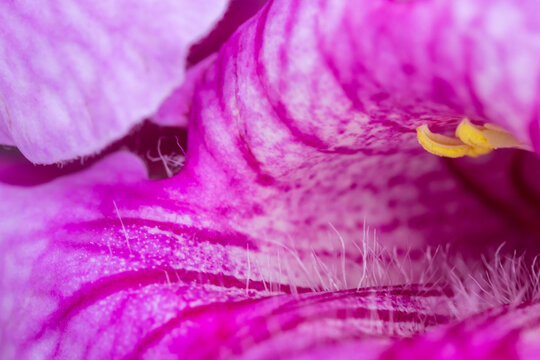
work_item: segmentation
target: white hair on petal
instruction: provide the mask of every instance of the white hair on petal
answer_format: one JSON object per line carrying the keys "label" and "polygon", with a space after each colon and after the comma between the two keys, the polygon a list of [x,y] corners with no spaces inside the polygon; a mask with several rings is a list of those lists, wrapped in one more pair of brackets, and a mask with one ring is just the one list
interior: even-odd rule
{"label": "white hair on petal", "polygon": [[[258,276],[267,288],[267,281],[275,283],[266,290],[279,293],[284,286],[288,286],[293,294],[297,294],[297,287],[306,287],[315,292],[323,292],[393,286],[421,286],[426,289],[436,288],[450,290],[446,301],[449,312],[459,319],[502,305],[516,306],[522,303],[540,299],[540,259],[523,253],[504,251],[506,245],[502,244],[498,248],[486,251],[476,258],[466,257],[458,251],[453,251],[450,245],[426,248],[420,256],[411,257],[411,249],[388,248],[381,245],[376,231],[365,224],[361,240],[346,241],[336,228],[330,223],[331,230],[338,237],[340,249],[336,256],[321,253],[315,248],[299,250],[295,248],[292,239],[286,244],[269,241],[271,245],[277,245],[277,264],[271,264],[266,252],[264,261],[256,256],[251,257],[252,264],[258,272]],[[358,254],[357,258],[350,254]]]}
{"label": "white hair on petal", "polygon": [[480,261],[474,262],[457,257],[451,262],[446,262],[446,266],[450,266],[447,272],[450,284],[454,292],[454,300],[450,304],[455,315],[460,318],[484,311],[488,309],[503,305],[514,307],[526,302],[531,302],[540,299],[540,266],[537,255],[531,259],[527,254],[514,251],[509,254],[503,254],[502,250],[507,245],[501,244],[496,250],[480,255]]}

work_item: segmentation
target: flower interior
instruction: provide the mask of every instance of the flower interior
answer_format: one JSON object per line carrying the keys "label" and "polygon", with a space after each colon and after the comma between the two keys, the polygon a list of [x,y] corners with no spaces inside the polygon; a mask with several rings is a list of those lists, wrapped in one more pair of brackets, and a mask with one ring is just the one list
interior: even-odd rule
{"label": "flower interior", "polygon": [[209,1],[174,0],[102,3],[53,1],[38,8],[26,2],[0,3],[0,144],[10,146],[0,152],[0,359],[271,359],[332,358],[395,359],[534,359],[539,357],[540,159],[540,86],[540,10],[537,0],[425,0],[405,1],[333,0]]}

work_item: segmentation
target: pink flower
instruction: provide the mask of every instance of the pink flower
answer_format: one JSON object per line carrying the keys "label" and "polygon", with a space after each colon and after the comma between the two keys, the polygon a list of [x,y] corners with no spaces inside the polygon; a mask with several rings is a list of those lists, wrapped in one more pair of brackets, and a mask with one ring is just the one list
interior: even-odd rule
{"label": "pink flower", "polygon": [[[224,1],[117,1],[106,6],[84,0],[76,4],[57,0],[39,8],[30,3],[10,2],[0,5],[0,141],[15,146],[32,162],[47,164],[89,156],[111,145],[89,166],[68,165],[70,174],[51,167],[33,168],[4,153],[0,165],[0,357],[10,359],[197,358],[530,359],[539,358],[539,268],[534,256],[540,251],[540,190],[538,186],[540,137],[540,7],[535,0],[269,1],[222,45],[220,29],[192,48],[226,11]],[[423,124],[440,133],[454,130],[463,117],[502,127],[535,151],[499,150],[477,158],[447,160],[428,153],[418,144],[415,129]],[[171,178],[149,181],[146,167],[154,159],[162,159]],[[145,125],[121,141],[131,128],[149,117],[164,125],[187,126],[187,149],[182,138],[183,130]],[[218,30],[242,8],[236,0]]]}

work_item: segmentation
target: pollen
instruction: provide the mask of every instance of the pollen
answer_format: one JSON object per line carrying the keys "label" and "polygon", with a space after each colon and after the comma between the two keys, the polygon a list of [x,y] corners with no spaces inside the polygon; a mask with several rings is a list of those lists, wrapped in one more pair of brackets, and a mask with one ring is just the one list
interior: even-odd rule
{"label": "pollen", "polygon": [[427,151],[438,156],[455,158],[465,156],[476,157],[490,152],[495,149],[502,148],[517,148],[529,150],[529,148],[503,129],[495,125],[487,123],[482,126],[474,125],[465,117],[457,127],[455,133],[456,137],[451,137],[438,134],[431,132],[425,124],[417,128],[417,139],[421,146]]}

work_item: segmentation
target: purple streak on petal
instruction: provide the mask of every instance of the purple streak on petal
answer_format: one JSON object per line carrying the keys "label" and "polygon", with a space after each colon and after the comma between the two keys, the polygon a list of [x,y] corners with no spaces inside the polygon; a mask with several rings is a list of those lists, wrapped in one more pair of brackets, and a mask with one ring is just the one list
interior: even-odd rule
{"label": "purple streak on petal", "polygon": [[[277,345],[286,354],[288,348],[280,335],[300,338],[304,341],[292,350],[299,355],[318,343],[320,347],[333,346],[343,338],[351,341],[372,337],[374,332],[390,333],[401,336],[423,330],[427,325],[447,322],[449,315],[444,308],[445,299],[451,294],[431,288],[402,287],[320,294],[304,294],[312,291],[301,274],[290,273],[288,281],[276,268],[276,253],[283,263],[295,264],[282,249],[281,256],[272,246],[259,239],[247,249],[241,245],[242,235],[227,230],[227,220],[211,217],[200,207],[177,204],[170,198],[168,207],[161,207],[143,191],[160,198],[165,184],[172,183],[176,185],[189,183],[182,176],[160,183],[145,180],[143,165],[127,154],[114,154],[83,172],[55,180],[37,187],[21,188],[3,186],[4,194],[1,264],[16,263],[23,273],[7,266],[2,269],[2,288],[13,304],[7,319],[0,317],[3,341],[10,346],[17,358],[30,358],[34,354],[60,358],[68,356],[95,358],[109,357],[120,358],[139,352],[149,357],[170,354],[199,354],[203,350],[215,353],[226,351],[272,354]],[[278,311],[274,305],[281,300],[266,299],[261,307],[247,305],[233,312],[234,302],[288,292],[300,295],[281,297],[285,301]],[[184,316],[202,306],[213,310],[185,320]],[[278,334],[271,329],[273,316],[281,326]],[[113,200],[118,203],[120,218],[113,218],[114,211]],[[177,225],[155,219],[172,217]],[[376,317],[376,325],[369,320],[357,323],[358,319]],[[31,219],[32,226],[21,228],[20,224]],[[317,331],[310,336],[305,333],[306,326]],[[206,196],[192,192],[190,197]],[[204,223],[208,230],[199,231]],[[268,264],[265,256],[273,256]],[[208,346],[201,350],[203,341]],[[262,264],[267,270],[257,268]]]}
{"label": "purple streak on petal", "polygon": [[[424,122],[443,131],[453,126],[466,114],[480,120],[475,99],[481,99],[483,111],[491,112],[492,101],[468,90],[467,81],[477,76],[461,66],[462,52],[456,51],[452,58],[448,53],[433,63],[433,51],[446,51],[442,46],[449,36],[456,36],[455,42],[473,52],[483,50],[476,42],[471,45],[459,17],[446,17],[447,13],[460,10],[461,2],[440,1],[375,3],[356,1],[339,3],[302,1],[288,2],[273,1],[235,33],[220,51],[214,64],[204,75],[192,106],[187,167],[203,185],[206,178],[219,179],[211,185],[224,190],[232,184],[238,197],[253,198],[253,194],[266,194],[258,215],[271,225],[274,218],[288,218],[282,232],[293,238],[297,247],[308,248],[322,239],[330,221],[349,241],[361,233],[365,221],[380,230],[382,242],[402,249],[454,243],[470,248],[473,254],[491,244],[509,241],[521,247],[537,249],[537,213],[521,210],[524,200],[516,196],[515,185],[503,176],[510,171],[509,152],[498,152],[482,159],[454,162],[467,165],[466,178],[481,184],[472,190],[441,160],[424,152],[417,143],[414,128]],[[536,98],[514,110],[513,117],[523,116],[524,122],[514,122],[514,128],[527,127],[527,108],[535,105]],[[482,32],[486,43],[503,49],[507,41]],[[433,27],[432,31],[402,32],[402,20],[420,29]],[[501,195],[515,197],[509,201],[496,201],[498,208],[490,207]],[[535,46],[527,40],[521,45],[526,53]],[[494,115],[487,120],[504,125],[504,120]],[[518,91],[501,83],[498,91]],[[452,76],[452,68],[464,76]],[[441,25],[435,19],[448,21]],[[446,28],[454,26],[455,34]],[[482,190],[489,183],[489,191]]]}
{"label": "purple streak on petal", "polygon": [[[194,284],[224,288],[233,288],[244,290],[246,286],[245,281],[223,274],[216,274],[171,268],[162,267],[158,269],[140,269],[136,271],[128,271],[102,278],[92,283],[81,285],[81,290],[62,300],[59,306],[60,311],[53,313],[33,339],[34,341],[43,336],[44,331],[64,331],[70,320],[96,303],[104,300],[115,293],[131,289],[139,289],[149,285],[161,284],[165,285],[177,283]],[[276,284],[268,283],[264,285],[263,281],[253,280],[249,283],[250,289],[263,293],[266,287],[271,287]],[[300,294],[312,292],[311,289],[298,287],[296,291]],[[164,276],[164,272],[169,272],[176,275],[171,279]],[[381,311],[378,315],[384,317],[388,320],[389,314]],[[283,293],[291,293],[290,288],[283,287]],[[438,316],[438,322],[442,322],[443,318]]]}
{"label": "purple streak on petal", "polygon": [[168,233],[172,236],[181,236],[188,237],[202,241],[201,239],[212,244],[217,244],[225,246],[233,246],[245,248],[247,244],[252,250],[257,250],[259,245],[255,241],[244,234],[223,229],[219,232],[208,229],[201,229],[193,228],[179,224],[163,222],[149,219],[122,217],[122,222],[120,225],[118,218],[112,219],[102,219],[94,221],[71,223],[65,224],[65,230],[73,233],[91,231],[103,231],[103,229],[112,229],[116,227],[118,233],[121,233],[123,227],[146,228],[157,230]]}
{"label": "purple streak on petal", "polygon": [[40,7],[17,2],[3,2],[0,12],[2,38],[0,45],[1,62],[0,67],[0,132],[3,142],[16,145],[31,161],[38,163],[53,163],[96,153],[124,135],[136,124],[156,111],[160,103],[184,80],[184,68],[189,47],[203,36],[221,16],[226,6],[226,0],[216,0],[202,3],[189,1],[143,1],[136,4],[124,1],[104,5],[89,1],[74,4],[63,1],[50,2]]}
{"label": "purple streak on petal", "polygon": [[[307,294],[297,298],[287,296],[283,296],[225,304],[215,304],[182,313],[137,345],[136,356],[147,355],[149,359],[172,350],[177,356],[195,358],[220,358],[228,356],[238,356],[242,358],[287,358],[309,351],[314,355],[321,348],[350,340],[360,341],[373,339],[389,335],[398,337],[407,336],[408,332],[418,327],[429,326],[430,321],[439,324],[449,320],[443,313],[423,314],[422,306],[437,301],[437,296],[429,297],[422,293],[410,294],[404,297],[389,295],[386,288],[357,293],[353,291],[335,293]],[[186,328],[190,337],[175,335],[174,328]],[[218,346],[200,347],[201,343],[212,343]],[[426,323],[418,320],[425,317]]]}
{"label": "purple streak on petal", "polygon": [[382,355],[380,360],[388,360],[408,358],[441,360],[446,359],[458,360],[463,359],[490,359],[499,360],[520,359],[525,360],[538,358],[538,332],[540,328],[539,305],[537,302],[512,308],[507,306],[491,310],[447,328],[442,328],[424,336],[396,343],[387,353]]}

